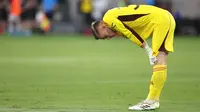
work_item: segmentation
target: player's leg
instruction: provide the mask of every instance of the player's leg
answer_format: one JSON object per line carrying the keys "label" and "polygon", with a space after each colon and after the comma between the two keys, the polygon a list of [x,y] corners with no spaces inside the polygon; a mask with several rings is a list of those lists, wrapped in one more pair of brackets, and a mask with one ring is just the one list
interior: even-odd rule
{"label": "player's leg", "polygon": [[147,96],[146,100],[142,101],[142,102],[137,104],[137,105],[130,107],[129,106],[129,110],[151,110],[159,108],[159,100],[160,94],[166,80],[167,73],[166,60],[166,59],[168,52],[165,50],[164,45],[165,42],[163,42],[163,43],[158,51],[156,51],[157,57],[157,62],[153,67],[153,74],[151,80],[149,92],[148,97]]}
{"label": "player's leg", "polygon": [[[167,74],[167,64],[166,60],[168,53],[169,52],[173,52],[173,43],[174,35],[175,25],[175,21],[171,15],[169,15],[170,17],[170,27],[168,32],[161,46],[158,51],[159,51],[157,56],[158,62],[153,68],[153,73],[151,81],[149,94],[147,98],[147,100],[154,100],[159,101],[161,92],[163,87],[166,80]],[[156,42],[153,43],[160,43],[156,40],[152,40]],[[155,52],[156,52],[157,48],[156,48],[152,50]]]}
{"label": "player's leg", "polygon": [[171,16],[168,22],[170,23],[165,22],[168,24],[162,24],[157,26],[154,31],[152,41],[152,45],[153,55],[158,57],[157,58],[158,62],[153,67],[153,74],[151,79],[150,88],[148,96],[146,100],[136,105],[129,108],[131,110],[150,110],[154,109],[159,108],[159,102],[160,94],[165,83],[167,75],[167,64],[166,60],[168,53],[169,52],[173,52],[173,41],[175,25],[175,21],[174,20]]}
{"label": "player's leg", "polygon": [[[159,49],[158,47],[158,51],[153,50],[157,55],[157,62],[153,67],[153,74],[151,79],[149,92],[148,96],[145,100],[138,104],[134,106],[128,108],[131,110],[151,110],[159,108],[159,97],[162,89],[166,80],[167,72],[166,62],[166,58],[168,53],[165,49],[164,46],[165,42],[165,38],[161,45]],[[152,39],[152,41],[157,41],[153,39]],[[154,43],[159,43],[157,42],[156,42]]]}
{"label": "player's leg", "polygon": [[9,33],[13,33],[14,31],[14,17],[11,13],[9,16],[8,23],[8,31]]}
{"label": "player's leg", "polygon": [[9,21],[8,26],[8,31],[10,34],[15,33],[21,31],[21,28],[20,17],[12,14],[10,14],[9,17],[8,23]]}
{"label": "player's leg", "polygon": [[148,96],[146,100],[157,101],[159,101],[160,95],[161,92],[163,87],[166,80],[167,74],[167,64],[166,60],[168,52],[167,51],[163,49],[164,50],[159,50],[159,52],[157,56],[157,64],[153,66],[153,74],[151,79],[150,88]]}

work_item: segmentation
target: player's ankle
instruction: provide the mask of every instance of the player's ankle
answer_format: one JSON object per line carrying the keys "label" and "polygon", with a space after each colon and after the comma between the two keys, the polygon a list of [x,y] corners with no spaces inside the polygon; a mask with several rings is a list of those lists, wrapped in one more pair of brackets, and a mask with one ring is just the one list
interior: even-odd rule
{"label": "player's ankle", "polygon": [[154,102],[158,100],[153,99],[147,99],[144,101],[151,102],[149,103]]}

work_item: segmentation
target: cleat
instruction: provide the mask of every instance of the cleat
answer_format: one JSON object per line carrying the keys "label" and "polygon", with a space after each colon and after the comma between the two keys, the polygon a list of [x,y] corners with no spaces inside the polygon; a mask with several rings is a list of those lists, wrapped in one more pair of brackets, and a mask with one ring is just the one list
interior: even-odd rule
{"label": "cleat", "polygon": [[136,105],[129,107],[129,110],[139,110],[137,111],[146,110],[154,110],[159,108],[159,101],[158,101],[147,100],[143,101],[139,103]]}

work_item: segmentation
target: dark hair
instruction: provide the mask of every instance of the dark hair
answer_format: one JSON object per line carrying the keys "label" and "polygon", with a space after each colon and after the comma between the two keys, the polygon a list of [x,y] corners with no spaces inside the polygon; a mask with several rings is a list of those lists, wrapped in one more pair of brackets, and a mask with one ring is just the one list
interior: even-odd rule
{"label": "dark hair", "polygon": [[101,39],[99,38],[99,34],[97,30],[98,25],[99,27],[100,21],[94,21],[91,25],[92,32],[94,37],[96,40]]}

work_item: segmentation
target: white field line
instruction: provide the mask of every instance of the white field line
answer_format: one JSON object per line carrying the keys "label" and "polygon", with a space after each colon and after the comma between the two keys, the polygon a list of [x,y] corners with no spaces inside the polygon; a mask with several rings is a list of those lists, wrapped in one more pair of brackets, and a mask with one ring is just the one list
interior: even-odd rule
{"label": "white field line", "polygon": [[37,62],[44,63],[49,63],[47,62],[51,63],[55,63],[55,62],[59,63],[64,62],[79,61],[83,60],[83,58],[78,58],[68,57],[70,58],[64,57],[44,57],[32,58],[28,58],[24,57],[26,58],[0,58],[0,62],[11,62],[16,63],[14,62],[19,63],[39,63]]}
{"label": "white field line", "polygon": [[27,57],[21,58],[13,58],[9,57],[9,58],[4,57],[0,57],[0,63],[60,63],[75,62],[92,62],[90,61],[97,62],[113,62],[126,61],[121,58],[117,57],[111,59],[108,57],[36,57],[30,58],[32,57],[28,58]]}
{"label": "white field line", "polygon": [[119,110],[105,109],[71,109],[73,108],[69,109],[71,108],[67,109],[32,109],[18,108],[0,108],[0,112],[119,112]]}
{"label": "white field line", "polygon": [[[93,109],[85,107],[80,107],[78,108],[67,108],[61,109],[63,108],[59,109],[50,108],[48,109],[49,108],[41,109],[21,108],[0,108],[0,112],[128,112],[128,110],[127,111],[125,107],[123,110],[119,109],[106,108],[102,109]],[[161,100],[161,103],[175,104],[178,107],[182,107],[183,104],[187,104],[189,106],[193,105],[194,103],[195,105],[195,109],[200,103],[200,101],[184,101],[172,100],[174,101],[170,100]],[[128,109],[128,105],[127,108]]]}

